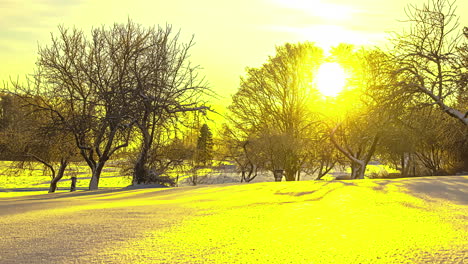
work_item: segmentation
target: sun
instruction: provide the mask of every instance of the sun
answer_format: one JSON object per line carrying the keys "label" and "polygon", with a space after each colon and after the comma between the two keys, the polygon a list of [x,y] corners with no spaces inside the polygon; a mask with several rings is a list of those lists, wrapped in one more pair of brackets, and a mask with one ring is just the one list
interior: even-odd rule
{"label": "sun", "polygon": [[345,71],[341,65],[337,63],[333,62],[334,63],[325,63],[320,66],[317,73],[316,80],[317,89],[326,97],[334,97],[338,95],[343,89],[345,85],[347,77]]}

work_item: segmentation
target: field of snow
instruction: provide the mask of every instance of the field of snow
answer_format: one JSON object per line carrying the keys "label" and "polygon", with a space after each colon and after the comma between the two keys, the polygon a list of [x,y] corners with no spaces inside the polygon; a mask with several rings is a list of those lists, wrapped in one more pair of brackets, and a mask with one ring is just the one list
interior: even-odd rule
{"label": "field of snow", "polygon": [[[19,196],[43,194],[48,192],[50,181],[49,171],[44,171],[44,167],[38,164],[33,168],[22,170],[15,169],[12,162],[6,161],[0,161],[0,197],[15,197]],[[68,192],[70,188],[71,183],[70,176],[77,176],[77,190],[87,190],[91,176],[89,167],[83,163],[73,163],[67,170],[64,177],[58,184],[57,192]],[[233,165],[216,170],[208,170],[204,173],[200,173],[198,185],[236,183],[240,183],[240,174]],[[101,175],[99,187],[102,189],[112,189],[125,187],[131,185],[131,178],[128,176],[122,176],[120,168],[112,162],[108,162]],[[383,171],[388,172],[397,172],[387,166],[379,165],[368,165],[367,175],[378,174]],[[260,171],[252,183],[266,182],[270,182],[274,181],[273,174],[269,171]],[[191,175],[179,174],[178,186],[190,186],[192,183],[189,178]],[[327,180],[335,179],[332,175],[337,176],[347,172],[332,172],[330,176],[326,176],[322,179]],[[301,180],[314,180],[315,176],[302,173]],[[175,178],[175,173],[170,174]]]}
{"label": "field of snow", "polygon": [[210,185],[173,188],[110,189],[91,192],[87,191],[0,198],[0,263],[468,263],[468,176],[449,176],[384,180],[322,181]]}

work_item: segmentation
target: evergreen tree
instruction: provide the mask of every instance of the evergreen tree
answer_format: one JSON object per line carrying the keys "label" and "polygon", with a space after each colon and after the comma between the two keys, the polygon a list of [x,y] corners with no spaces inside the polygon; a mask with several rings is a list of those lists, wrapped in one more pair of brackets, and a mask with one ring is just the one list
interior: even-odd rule
{"label": "evergreen tree", "polygon": [[201,127],[200,132],[200,136],[198,137],[197,146],[197,150],[196,161],[198,165],[202,165],[205,166],[210,165],[213,158],[213,141],[212,134],[207,124],[205,124]]}

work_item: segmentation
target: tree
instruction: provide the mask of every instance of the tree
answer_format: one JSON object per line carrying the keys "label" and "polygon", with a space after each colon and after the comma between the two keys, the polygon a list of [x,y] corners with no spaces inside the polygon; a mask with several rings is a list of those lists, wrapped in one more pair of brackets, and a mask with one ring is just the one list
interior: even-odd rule
{"label": "tree", "polygon": [[199,136],[197,141],[196,156],[196,160],[197,164],[204,166],[210,165],[213,158],[213,137],[211,132],[207,124],[203,124],[200,130],[200,136]]}
{"label": "tree", "polygon": [[281,179],[284,174],[287,181],[294,181],[303,161],[302,157],[306,146],[300,144],[304,138],[306,131],[312,127],[314,119],[318,116],[317,111],[312,107],[319,97],[318,92],[313,86],[314,75],[323,58],[323,51],[311,43],[286,44],[276,48],[276,55],[269,58],[267,62],[258,68],[247,68],[246,77],[242,77],[239,90],[233,97],[233,103],[229,106],[230,120],[234,125],[235,129],[242,129],[250,139],[256,138],[262,142],[262,152],[256,154],[265,158],[265,164],[274,174],[276,179]]}
{"label": "tree", "polygon": [[59,27],[59,37],[52,35],[52,44],[39,49],[39,57],[34,78],[26,85],[14,84],[17,90],[27,104],[35,106],[39,110],[49,112],[57,126],[73,134],[76,145],[92,172],[89,190],[97,189],[101,172],[107,161],[118,151],[128,146],[136,127],[142,135],[142,155],[137,164],[144,164],[157,128],[167,121],[167,116],[179,112],[202,109],[193,105],[191,98],[199,96],[196,88],[200,87],[196,81],[196,73],[195,68],[186,63],[187,51],[191,45],[177,45],[177,37],[169,38],[171,30],[169,26],[164,30],[160,28],[145,28],[130,21],[125,24],[115,24],[108,28],[104,26],[92,30],[90,38],[86,36],[82,30]]}
{"label": "tree", "polygon": [[384,163],[396,169],[400,170],[401,177],[416,176],[416,170],[415,153],[419,135],[413,128],[415,122],[422,121],[413,116],[414,112],[406,109],[403,116],[393,120],[388,125],[386,131],[382,135],[380,142],[380,149],[378,152],[379,159]]}
{"label": "tree", "polygon": [[0,97],[0,130],[1,134],[0,142],[1,160],[18,160],[17,154],[9,150],[12,149],[8,145],[10,142],[7,131],[11,126],[11,125],[19,120],[21,120],[21,116],[18,108],[14,101],[14,97],[10,95],[6,94],[2,94]]}
{"label": "tree", "polygon": [[[347,159],[349,159],[351,171],[351,179],[363,179],[367,166],[375,152],[378,143],[380,139],[380,135],[378,134],[369,133],[366,128],[370,128],[370,124],[365,124],[363,120],[352,119],[348,116],[347,124],[344,128],[340,122],[332,131],[330,137],[333,144]],[[339,134],[339,139],[337,139],[337,134]]]}
{"label": "tree", "polygon": [[156,141],[164,135],[169,142],[175,135],[180,125],[187,126],[188,119],[182,116],[201,112],[204,115],[209,109],[204,101],[212,94],[203,77],[199,77],[198,71],[201,68],[197,65],[192,65],[189,59],[189,51],[194,46],[193,37],[188,43],[184,43],[179,40],[179,33],[173,34],[171,25],[164,27],[145,29],[136,26],[134,33],[141,36],[142,50],[135,58],[135,62],[130,64],[129,69],[134,76],[136,83],[133,93],[136,99],[133,106],[137,115],[136,126],[141,139],[138,157],[134,165],[133,182],[138,183],[146,182],[148,173],[155,173],[150,171],[149,167],[155,168],[157,164],[150,164],[153,160],[150,154],[160,151],[157,146],[164,146]]}
{"label": "tree", "polygon": [[51,172],[51,180],[48,193],[52,193],[56,191],[58,182],[64,177],[65,171],[68,166],[74,158],[76,161],[77,152],[71,135],[63,132],[64,131],[56,131],[53,127],[33,121],[35,123],[29,123],[27,129],[23,129],[10,138],[14,144],[12,147],[19,147],[20,152],[24,157],[22,161],[16,162],[22,164],[19,166],[23,167],[22,163],[34,161],[41,163]]}
{"label": "tree", "polygon": [[258,170],[262,167],[256,154],[259,150],[258,145],[255,139],[251,139],[242,129],[236,129],[232,123],[230,124],[224,123],[221,134],[222,140],[221,148],[222,147],[223,158],[234,162],[241,174],[240,182],[250,182],[256,178],[258,174]]}
{"label": "tree", "polygon": [[275,131],[267,130],[263,130],[261,136],[256,139],[256,144],[261,148],[260,157],[263,161],[266,168],[273,172],[273,174],[275,181],[281,181],[284,175],[287,181],[295,181],[297,174],[301,168],[303,163],[303,155],[302,151],[305,145],[301,144],[300,139],[297,139],[292,136],[285,133],[278,133]]}
{"label": "tree", "polygon": [[306,173],[311,174],[316,174],[315,180],[320,180],[333,169],[338,162],[341,161],[340,157],[339,152],[331,142],[328,128],[325,123],[320,124],[317,128],[313,133],[308,136],[308,141],[307,145],[308,147],[305,152],[305,159],[303,167]]}
{"label": "tree", "polygon": [[381,104],[381,98],[388,95],[382,91],[386,91],[394,82],[392,74],[392,65],[388,59],[388,55],[379,50],[370,50],[362,49],[355,52],[351,49],[347,49],[346,54],[355,62],[349,67],[353,74],[349,81],[347,89],[335,99],[342,121],[335,124],[333,129],[331,129],[330,138],[334,146],[348,159],[351,169],[351,179],[363,179],[368,164],[376,152],[379,143],[382,137],[387,131],[391,120],[393,120],[398,112],[393,109]]}
{"label": "tree", "polygon": [[420,110],[418,114],[426,116],[426,118],[423,117],[424,122],[419,122],[413,125],[415,132],[418,136],[418,140],[416,140],[414,156],[416,156],[416,161],[421,168],[418,174],[429,175],[445,175],[456,172],[464,166],[459,162],[463,160],[463,152],[466,151],[467,135],[467,128],[458,123],[453,119],[434,108],[425,108]]}
{"label": "tree", "polygon": [[16,94],[22,97],[24,103],[49,113],[56,126],[72,133],[74,137],[76,145],[92,172],[89,189],[93,190],[98,188],[101,172],[105,164],[116,151],[128,145],[130,128],[135,122],[134,117],[130,114],[132,98],[131,89],[135,86],[134,79],[128,69],[128,65],[134,56],[140,49],[138,36],[131,34],[133,30],[133,23],[125,25],[116,24],[108,30],[104,27],[94,29],[91,33],[91,38],[87,38],[82,30],[59,27],[59,37],[52,35],[52,45],[40,48],[37,64],[37,69],[25,87],[15,82]]}
{"label": "tree", "polygon": [[5,95],[1,97],[2,105],[2,113],[5,115],[2,117],[1,138],[2,145],[6,147],[9,154],[15,157],[15,164],[17,168],[34,167],[38,162],[44,165],[45,169],[50,171],[51,177],[51,181],[49,189],[49,194],[56,191],[58,182],[63,178],[65,170],[70,162],[78,155],[75,147],[74,147],[72,135],[61,130],[57,130],[53,125],[47,115],[42,112],[35,111],[34,108],[22,107],[20,101],[16,98],[10,95]]}
{"label": "tree", "polygon": [[186,162],[193,158],[193,150],[188,146],[179,138],[161,138],[155,139],[154,146],[148,154],[149,159],[147,160],[147,164],[145,164],[146,172],[145,178],[143,178],[141,183],[154,183],[171,186],[175,186],[178,181],[178,177],[173,177],[174,172],[178,175],[182,172],[186,172]]}
{"label": "tree", "polygon": [[[396,96],[404,97],[408,100],[415,100],[421,105],[436,105],[447,114],[457,119],[465,125],[468,125],[468,113],[461,110],[467,106],[457,105],[457,98],[466,98],[466,82],[462,81],[467,72],[458,53],[458,49],[462,38],[456,13],[455,1],[449,0],[432,0],[420,7],[410,5],[406,10],[407,22],[411,24],[408,31],[397,35],[393,40],[394,44],[394,62],[400,67],[394,72],[400,79],[397,92],[389,99],[393,101]],[[463,107],[457,110],[457,106]]]}

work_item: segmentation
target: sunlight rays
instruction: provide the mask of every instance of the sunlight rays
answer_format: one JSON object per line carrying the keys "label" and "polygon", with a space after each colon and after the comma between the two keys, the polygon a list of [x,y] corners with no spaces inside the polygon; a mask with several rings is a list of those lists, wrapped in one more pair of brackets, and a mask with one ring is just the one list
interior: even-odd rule
{"label": "sunlight rays", "polygon": [[338,95],[343,89],[346,83],[346,79],[349,78],[341,65],[337,63],[323,63],[320,67],[317,73],[316,82],[317,89],[321,92],[320,93],[327,97],[334,97]]}

